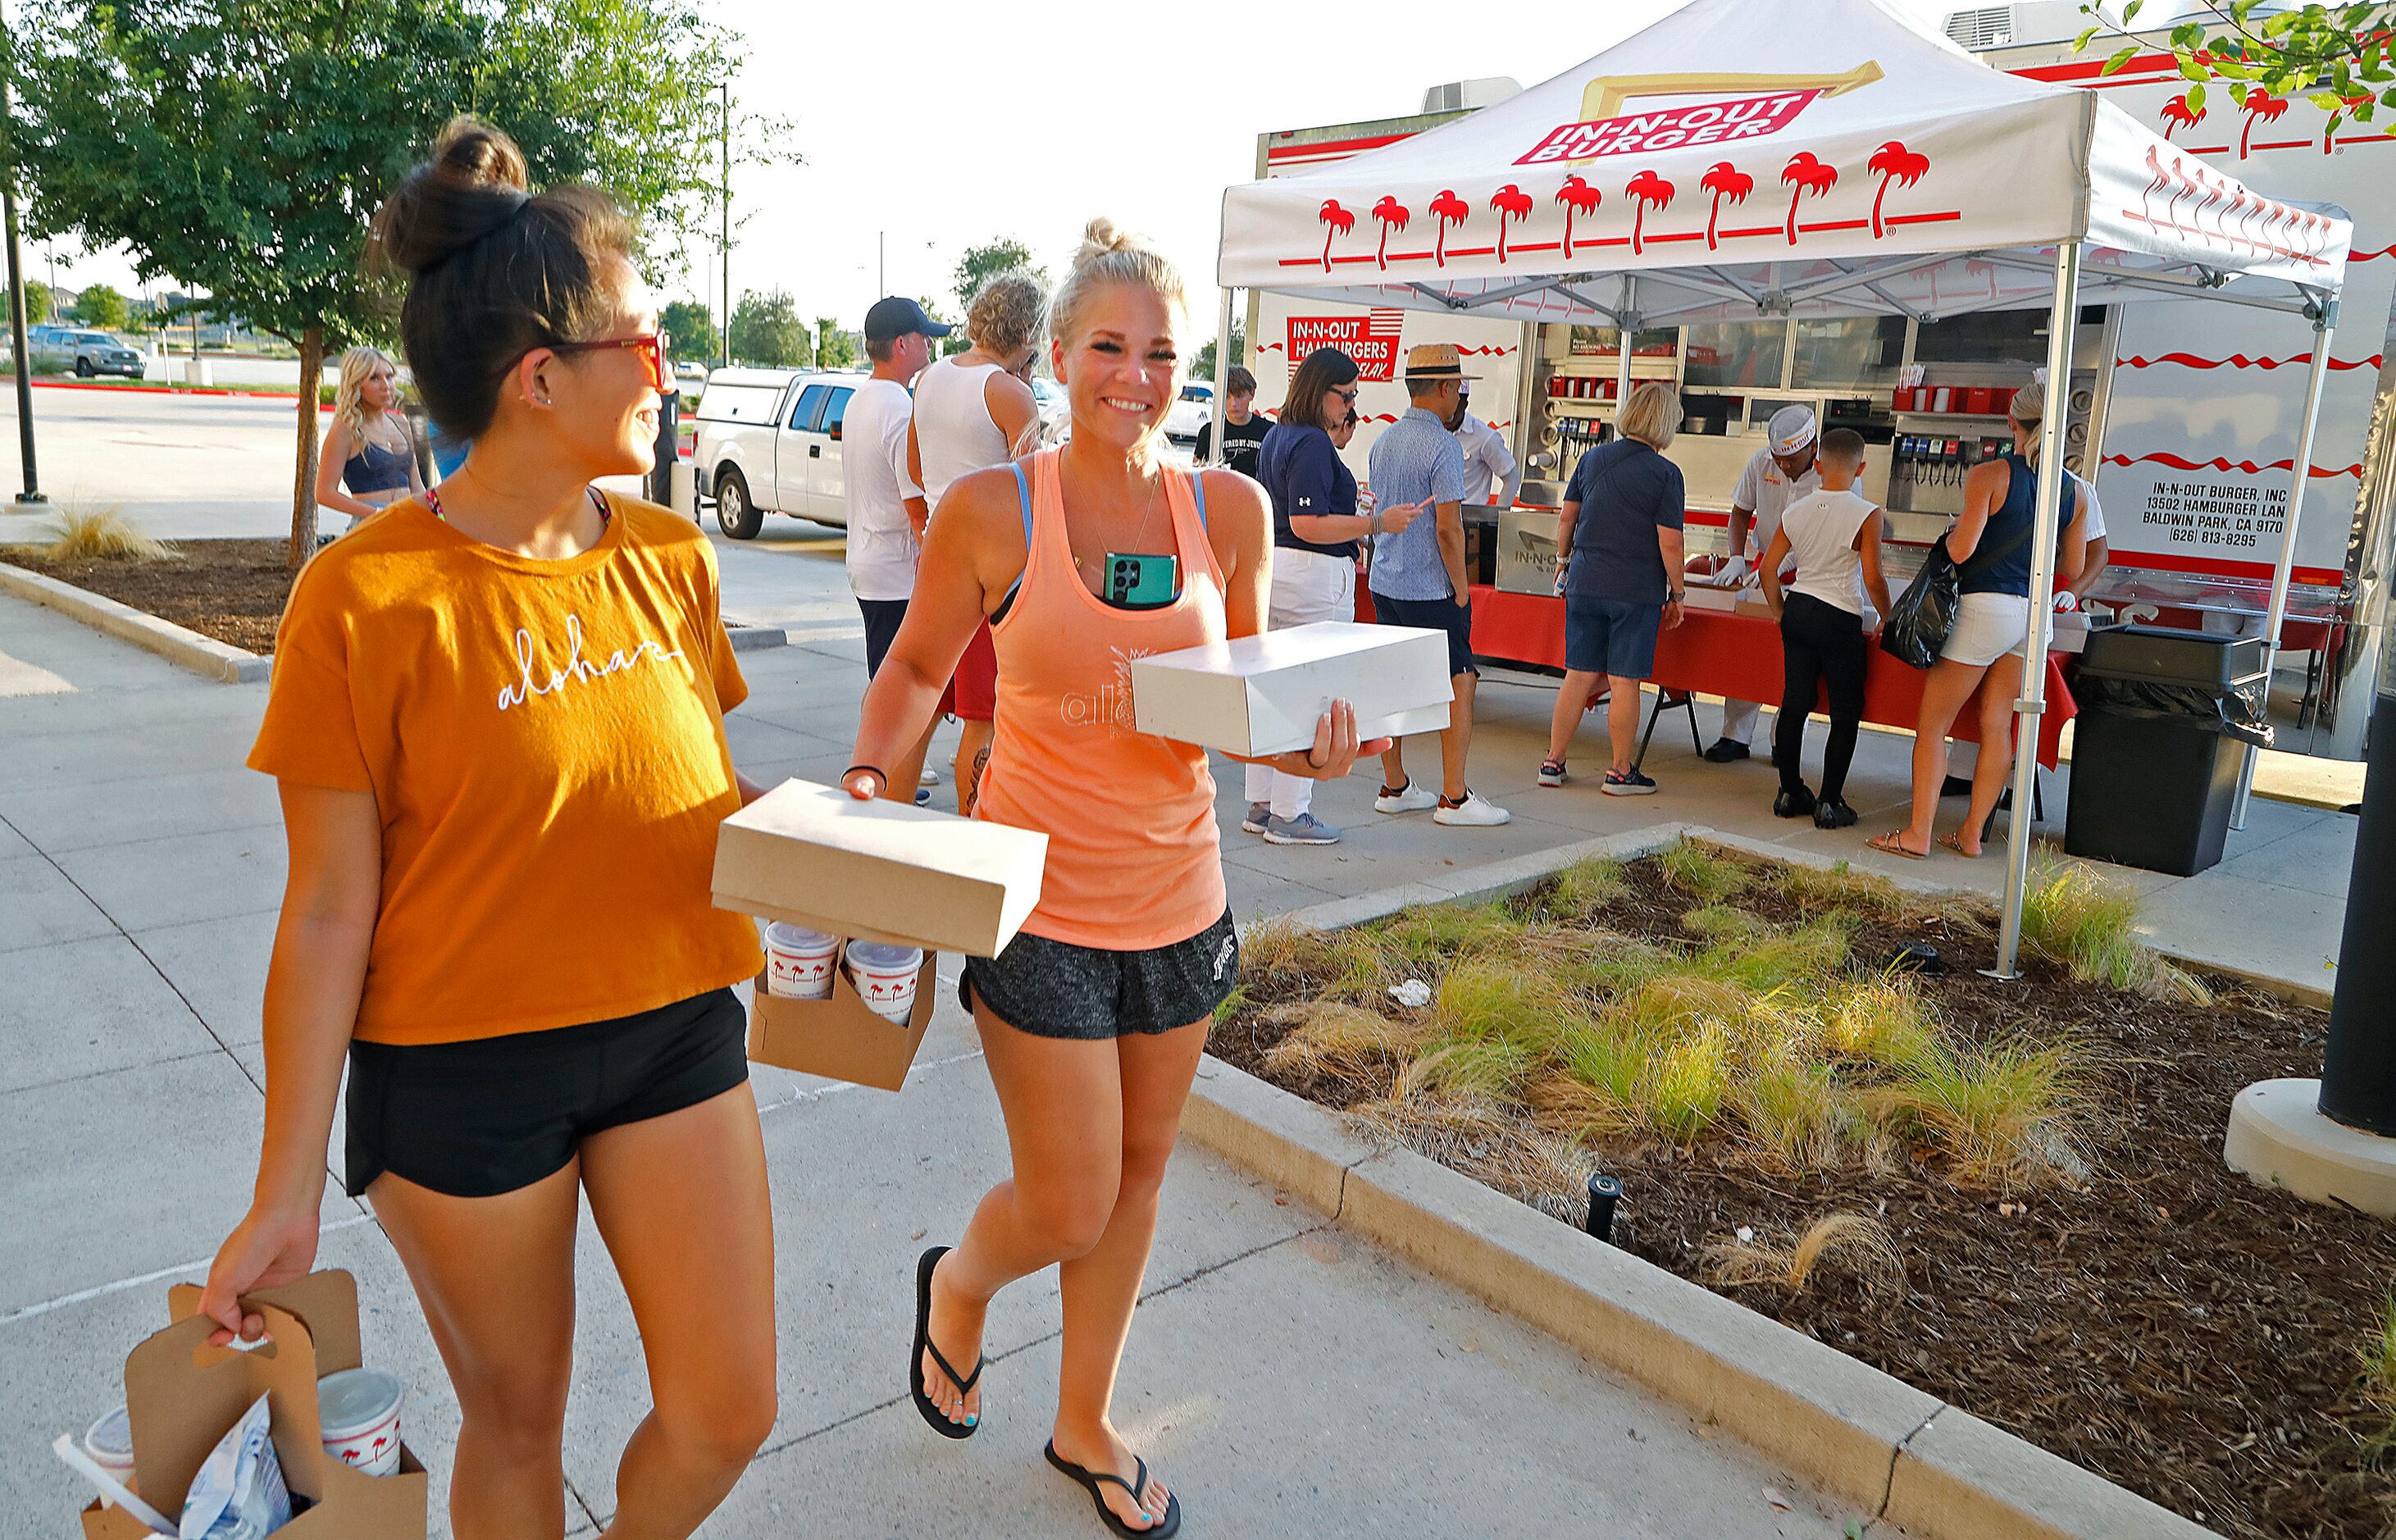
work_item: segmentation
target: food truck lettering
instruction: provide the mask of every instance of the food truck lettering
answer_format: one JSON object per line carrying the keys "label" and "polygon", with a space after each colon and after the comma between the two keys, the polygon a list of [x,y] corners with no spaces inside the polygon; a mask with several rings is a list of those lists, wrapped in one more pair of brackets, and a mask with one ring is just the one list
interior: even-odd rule
{"label": "food truck lettering", "polygon": [[2287,498],[2285,487],[2264,487],[2243,482],[2157,480],[2139,509],[2140,523],[2169,545],[2184,545],[2221,551],[2253,551],[2266,538],[2276,544],[2283,532]]}
{"label": "food truck lettering", "polygon": [[1826,93],[1819,87],[1723,100],[1629,113],[1599,120],[1560,125],[1514,164],[1534,165],[1591,159],[1615,154],[1658,152],[1679,146],[1729,143],[1772,135],[1788,126],[1808,104]]}
{"label": "food truck lettering", "polygon": [[1362,316],[1288,316],[1285,346],[1293,373],[1307,354],[1320,348],[1334,347],[1346,352],[1360,365],[1361,378],[1371,382],[1393,380],[1403,317],[1396,310],[1378,310]]}

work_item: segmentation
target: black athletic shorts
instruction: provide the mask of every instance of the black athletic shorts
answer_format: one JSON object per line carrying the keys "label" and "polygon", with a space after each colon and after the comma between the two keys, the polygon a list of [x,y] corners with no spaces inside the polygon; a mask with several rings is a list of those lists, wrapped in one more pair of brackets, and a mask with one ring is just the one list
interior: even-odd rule
{"label": "black athletic shorts", "polygon": [[491,1197],[530,1186],[565,1167],[583,1137],[602,1130],[683,1110],[747,1082],[746,1015],[731,989],[721,989],[652,1010],[595,1023],[450,1043],[406,1045],[352,1042],[346,1108],[346,1190],[357,1197],[385,1170],[434,1191],[456,1197]]}
{"label": "black athletic shorts", "polygon": [[996,959],[968,958],[959,984],[959,1000],[970,1013],[976,994],[1006,1024],[1034,1036],[1072,1040],[1111,1040],[1128,1034],[1160,1033],[1208,1018],[1236,985],[1239,970],[1238,937],[1229,909],[1218,921],[1196,936],[1178,943],[1140,950],[1113,950],[1085,947],[1018,932]]}
{"label": "black athletic shorts", "polygon": [[1447,639],[1451,677],[1468,674],[1478,676],[1471,645],[1471,613],[1470,604],[1458,605],[1452,597],[1423,600],[1399,599],[1374,592],[1372,598],[1377,623],[1441,631]]}
{"label": "black athletic shorts", "polygon": [[908,600],[872,601],[859,599],[858,604],[863,617],[866,664],[870,680],[876,674],[904,619],[909,604]]}

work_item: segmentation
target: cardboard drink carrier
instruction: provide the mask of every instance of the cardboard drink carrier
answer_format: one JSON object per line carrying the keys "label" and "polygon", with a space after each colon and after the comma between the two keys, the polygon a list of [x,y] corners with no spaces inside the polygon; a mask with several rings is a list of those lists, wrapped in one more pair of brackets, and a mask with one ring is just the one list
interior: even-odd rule
{"label": "cardboard drink carrier", "polygon": [[[244,1307],[265,1319],[268,1341],[250,1352],[207,1345],[216,1322],[198,1314],[200,1288],[180,1284],[169,1292],[171,1325],[137,1346],[126,1362],[125,1386],[134,1449],[136,1494],[170,1518],[179,1514],[196,1473],[215,1445],[262,1393],[269,1398],[271,1439],[295,1505],[307,1507],[275,1533],[279,1540],[421,1540],[427,1533],[429,1480],[421,1464],[403,1444],[398,1472],[378,1478],[354,1469],[323,1450],[316,1391],[319,1377],[361,1365],[355,1282],[346,1271],[324,1270],[282,1287],[260,1290],[244,1297]],[[152,1531],[118,1507],[95,1501],[81,1513],[85,1540],[154,1540]]]}
{"label": "cardboard drink carrier", "polygon": [[1312,747],[1318,721],[1337,698],[1354,707],[1360,741],[1445,729],[1453,698],[1447,637],[1437,631],[1348,621],[1323,621],[1135,659],[1128,665],[1137,731],[1238,754],[1267,756]]}
{"label": "cardboard drink carrier", "polygon": [[814,928],[841,937],[922,948],[925,955],[909,1019],[902,1025],[875,1013],[859,995],[845,968],[834,967],[831,998],[812,1001],[771,995],[762,971],[753,987],[748,1056],[755,1062],[895,1092],[901,1087],[936,1005],[938,952],[989,957],[1003,949],[1038,902],[1046,835],[885,800],[860,802],[839,788],[792,778],[725,820],[720,829],[712,885],[715,907]]}

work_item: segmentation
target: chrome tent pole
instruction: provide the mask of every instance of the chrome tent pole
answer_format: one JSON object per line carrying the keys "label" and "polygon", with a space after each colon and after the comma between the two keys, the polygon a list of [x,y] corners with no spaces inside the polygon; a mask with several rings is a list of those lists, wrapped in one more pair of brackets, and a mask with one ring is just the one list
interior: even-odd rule
{"label": "chrome tent pole", "polygon": [[2064,469],[2074,336],[2076,332],[2082,242],[2061,242],[2057,249],[2034,526],[2032,535],[2029,633],[2026,641],[2022,695],[2015,703],[2016,754],[2013,765],[2005,889],[1996,963],[1990,976],[2003,979],[2017,978],[2022,921],[2029,876],[2040,728],[2045,707],[2043,693],[2063,491],[2069,485]]}
{"label": "chrome tent pole", "polygon": [[[2337,314],[2338,300],[2330,299],[2316,301],[2313,310],[2314,341],[2308,380],[2305,412],[2291,467],[2291,489],[2283,521],[2283,538],[2270,594],[2264,633],[2267,642],[2265,690],[2267,716],[2271,676],[2276,671],[2303,501],[2309,480],[2309,465]],[[2244,750],[2230,827],[2243,830],[2259,750],[2248,743]]]}
{"label": "chrome tent pole", "polygon": [[1224,443],[1228,380],[1235,290],[1230,287],[1220,289],[1220,299],[1211,412],[1212,429],[1210,439],[1212,449],[1211,464],[1225,464]]}

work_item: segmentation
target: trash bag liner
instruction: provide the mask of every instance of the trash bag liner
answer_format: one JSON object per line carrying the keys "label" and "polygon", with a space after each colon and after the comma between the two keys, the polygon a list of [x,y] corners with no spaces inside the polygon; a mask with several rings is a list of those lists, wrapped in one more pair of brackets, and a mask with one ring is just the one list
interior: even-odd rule
{"label": "trash bag liner", "polygon": [[2210,685],[2176,684],[2117,677],[2084,668],[2072,681],[2072,691],[2080,714],[2183,722],[2205,732],[2226,736],[2258,748],[2271,748],[2275,730],[2264,718],[2267,680],[2260,678],[2234,684],[2220,691]]}

